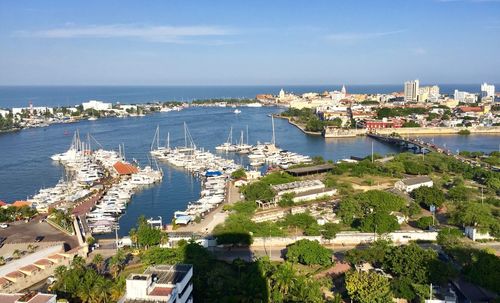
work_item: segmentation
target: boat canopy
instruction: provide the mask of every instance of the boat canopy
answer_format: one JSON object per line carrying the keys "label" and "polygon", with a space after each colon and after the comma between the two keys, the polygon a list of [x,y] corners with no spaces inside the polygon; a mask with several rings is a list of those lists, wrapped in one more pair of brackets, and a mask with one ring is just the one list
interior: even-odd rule
{"label": "boat canopy", "polygon": [[205,176],[208,177],[221,176],[222,174],[222,172],[218,171],[209,171],[211,170],[205,172]]}

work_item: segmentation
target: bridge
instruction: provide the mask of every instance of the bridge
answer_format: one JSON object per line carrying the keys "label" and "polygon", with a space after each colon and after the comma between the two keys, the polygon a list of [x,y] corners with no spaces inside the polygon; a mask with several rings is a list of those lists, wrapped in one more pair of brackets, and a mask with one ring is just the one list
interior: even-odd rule
{"label": "bridge", "polygon": [[368,132],[366,135],[378,141],[383,142],[389,144],[396,145],[407,149],[412,150],[416,153],[421,153],[436,152],[450,156],[451,156],[460,161],[468,164],[475,167],[482,167],[491,171],[496,172],[500,171],[499,168],[486,163],[454,154],[450,150],[446,149],[434,144],[420,139],[414,138],[404,138],[397,135],[383,135],[372,132]]}
{"label": "bridge", "polygon": [[383,135],[372,132],[370,132],[365,135],[379,141],[390,144],[395,145],[411,150],[415,151],[417,153],[436,152],[443,153],[449,155],[453,154],[448,150],[438,146],[432,143],[426,142],[422,140],[414,138],[405,138],[400,136],[394,135]]}

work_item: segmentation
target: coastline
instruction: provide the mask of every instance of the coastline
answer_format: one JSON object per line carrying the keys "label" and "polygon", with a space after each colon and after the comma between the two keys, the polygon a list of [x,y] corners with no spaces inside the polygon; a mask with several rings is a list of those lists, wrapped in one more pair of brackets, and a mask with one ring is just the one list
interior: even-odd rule
{"label": "coastline", "polygon": [[305,128],[296,123],[290,120],[293,118],[289,117],[285,117],[280,115],[274,114],[270,115],[273,116],[275,118],[284,119],[288,120],[288,123],[293,125],[306,134],[316,136],[321,136],[322,134],[322,132],[313,132],[305,130]]}

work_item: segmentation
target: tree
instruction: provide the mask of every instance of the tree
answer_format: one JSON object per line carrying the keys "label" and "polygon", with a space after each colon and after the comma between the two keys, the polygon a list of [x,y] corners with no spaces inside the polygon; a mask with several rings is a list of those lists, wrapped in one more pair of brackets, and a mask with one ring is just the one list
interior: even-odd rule
{"label": "tree", "polygon": [[232,173],[231,176],[232,179],[246,179],[246,174],[245,169],[241,168]]}
{"label": "tree", "polygon": [[[275,291],[273,293],[273,297],[279,300],[279,299],[283,300],[288,294],[291,288],[295,287],[296,277],[296,273],[294,269],[292,263],[286,262],[276,268],[276,270],[273,274],[271,279],[274,283],[273,287]],[[279,298],[282,296],[284,298]]]}
{"label": "tree", "polygon": [[414,199],[416,203],[426,206],[428,209],[432,205],[437,207],[441,207],[445,200],[444,193],[438,188],[434,186],[432,187],[423,186],[411,191],[411,195]]}
{"label": "tree", "polygon": [[452,213],[450,217],[450,222],[457,225],[466,226],[471,226],[476,227],[483,231],[488,231],[489,229],[496,221],[491,212],[491,206],[487,204],[478,203],[472,202],[468,202],[464,203],[461,203]]}
{"label": "tree", "polygon": [[156,245],[160,244],[162,237],[162,232],[158,229],[152,227],[147,221],[143,215],[138,218],[137,229],[133,230],[133,234],[137,239],[137,243],[141,246],[148,248],[149,246]]}
{"label": "tree", "polygon": [[459,239],[463,237],[463,233],[459,230],[455,228],[453,228],[447,227],[440,230],[439,230],[437,238],[437,243],[442,246],[446,248],[451,247],[453,247],[461,243]]}
{"label": "tree", "polygon": [[340,230],[340,228],[339,224],[329,223],[327,223],[322,226],[323,230],[322,229],[321,233],[325,239],[333,239]]}
{"label": "tree", "polygon": [[288,246],[287,247],[286,259],[293,263],[297,262],[306,265],[310,265],[317,264],[323,266],[332,265],[332,252],[328,249],[322,246],[316,241],[312,241],[305,239],[296,242]]}
{"label": "tree", "polygon": [[427,217],[422,217],[417,220],[416,223],[417,227],[424,230],[428,230],[431,225],[432,227],[433,223],[433,217],[429,216],[425,216]]}
{"label": "tree", "polygon": [[374,272],[351,271],[346,274],[345,282],[348,294],[351,299],[359,303],[386,303],[392,301],[392,295],[388,278],[380,275]]}
{"label": "tree", "polygon": [[393,247],[385,257],[383,263],[383,268],[388,271],[399,277],[409,278],[414,283],[425,284],[430,281],[430,267],[433,261],[437,259],[437,253],[430,249],[424,249],[413,243],[409,244],[409,245],[397,247]]}
{"label": "tree", "polygon": [[123,268],[124,268],[127,257],[124,252],[123,250],[119,249],[116,253],[110,260],[109,264],[111,273],[112,273],[113,278],[116,278]]}
{"label": "tree", "polygon": [[254,201],[258,200],[269,201],[273,199],[275,195],[275,193],[274,193],[269,185],[262,181],[257,181],[244,186],[242,191],[247,201]]}
{"label": "tree", "polygon": [[378,212],[370,214],[361,220],[360,230],[364,232],[375,232],[379,234],[382,234],[394,231],[399,229],[399,224],[395,216],[382,212]]}
{"label": "tree", "polygon": [[470,189],[469,189],[464,186],[453,186],[448,192],[448,198],[456,202],[459,201],[468,201],[470,198]]}
{"label": "tree", "polygon": [[105,265],[103,256],[101,254],[97,254],[93,256],[92,262],[95,266],[96,270],[98,274],[102,274],[104,270],[104,267]]}
{"label": "tree", "polygon": [[294,193],[286,193],[281,196],[279,201],[278,204],[281,207],[286,207],[293,206],[294,204],[293,197],[294,199]]}

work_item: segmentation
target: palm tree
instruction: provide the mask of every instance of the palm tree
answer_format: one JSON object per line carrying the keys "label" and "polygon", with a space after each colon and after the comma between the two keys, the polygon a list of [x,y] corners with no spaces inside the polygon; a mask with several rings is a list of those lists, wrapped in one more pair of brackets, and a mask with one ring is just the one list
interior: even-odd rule
{"label": "palm tree", "polygon": [[113,278],[116,278],[121,270],[122,270],[125,264],[126,258],[126,256],[123,250],[118,250],[116,254],[111,258],[110,263],[109,262],[111,272],[113,276]]}
{"label": "palm tree", "polygon": [[92,262],[95,266],[98,273],[101,275],[104,269],[104,265],[105,265],[103,256],[101,254],[97,254],[93,257]]}
{"label": "palm tree", "polygon": [[160,244],[164,244],[168,243],[169,238],[167,233],[165,232],[163,232],[161,233]]}
{"label": "palm tree", "polygon": [[274,290],[281,294],[285,297],[289,294],[289,290],[293,288],[297,280],[296,277],[296,273],[294,269],[292,263],[286,262],[277,267],[276,271],[272,274],[272,280],[274,281],[273,290]]}
{"label": "palm tree", "polygon": [[81,269],[85,268],[86,262],[85,264],[85,260],[82,257],[77,255],[78,256],[75,256],[71,264],[71,267],[75,269]]}
{"label": "palm tree", "polygon": [[6,265],[5,264],[6,262],[4,257],[2,256],[0,256],[0,266]]}
{"label": "palm tree", "polygon": [[19,259],[21,254],[20,250],[17,249],[13,251],[12,256],[14,259]]}

